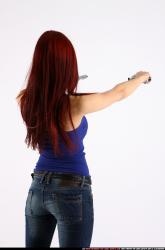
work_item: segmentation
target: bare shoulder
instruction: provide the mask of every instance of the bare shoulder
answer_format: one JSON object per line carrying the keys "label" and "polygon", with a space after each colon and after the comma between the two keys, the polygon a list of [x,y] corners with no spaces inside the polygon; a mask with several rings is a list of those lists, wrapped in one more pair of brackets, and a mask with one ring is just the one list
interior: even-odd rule
{"label": "bare shoulder", "polygon": [[74,114],[78,114],[76,115],[80,117],[80,120],[85,114],[81,108],[83,103],[87,101],[87,99],[91,99],[91,95],[98,94],[96,93],[75,93],[74,95],[70,95],[70,100],[72,108]]}
{"label": "bare shoulder", "polygon": [[[83,117],[83,113],[82,115],[80,108],[79,107],[79,96],[77,95],[69,95],[69,99],[71,108],[71,114],[73,123],[75,128],[79,127],[80,124]],[[69,131],[73,130],[72,123],[71,125],[70,118],[68,117],[65,128],[65,131]]]}
{"label": "bare shoulder", "polygon": [[91,113],[99,111],[108,107],[114,103],[123,99],[123,94],[121,91],[120,92],[116,86],[111,89],[107,91],[102,92],[88,93],[76,93],[74,101],[77,112],[82,116],[88,113]]}
{"label": "bare shoulder", "polygon": [[71,111],[72,117],[75,117],[76,121],[78,118],[78,121],[79,119],[80,121],[83,116],[82,112],[81,114],[80,105],[80,95],[75,94],[73,95],[69,95],[69,98],[71,107]]}

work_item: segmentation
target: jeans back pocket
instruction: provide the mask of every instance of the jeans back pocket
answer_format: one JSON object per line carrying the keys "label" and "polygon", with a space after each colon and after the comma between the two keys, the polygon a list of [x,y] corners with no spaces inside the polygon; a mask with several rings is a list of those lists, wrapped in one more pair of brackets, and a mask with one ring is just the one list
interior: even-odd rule
{"label": "jeans back pocket", "polygon": [[59,225],[60,224],[64,223],[71,224],[79,222],[83,221],[82,220],[82,193],[70,191],[71,192],[63,192],[55,193],[54,196],[54,201],[56,202],[57,214],[56,214]]}

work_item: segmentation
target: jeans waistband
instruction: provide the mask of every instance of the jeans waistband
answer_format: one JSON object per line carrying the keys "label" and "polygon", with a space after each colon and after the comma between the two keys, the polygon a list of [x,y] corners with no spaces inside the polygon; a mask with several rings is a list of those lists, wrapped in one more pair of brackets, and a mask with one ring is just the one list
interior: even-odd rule
{"label": "jeans waistband", "polygon": [[79,181],[81,182],[81,186],[83,186],[84,183],[90,184],[91,186],[92,182],[90,174],[89,176],[85,176],[77,174],[71,173],[56,172],[46,171],[47,170],[43,171],[35,171],[35,169],[33,173],[31,173],[32,178],[34,178],[34,176],[40,176],[42,177],[40,182],[41,184],[46,176],[47,178],[47,185],[49,182],[50,178],[55,178],[68,179],[72,180]]}

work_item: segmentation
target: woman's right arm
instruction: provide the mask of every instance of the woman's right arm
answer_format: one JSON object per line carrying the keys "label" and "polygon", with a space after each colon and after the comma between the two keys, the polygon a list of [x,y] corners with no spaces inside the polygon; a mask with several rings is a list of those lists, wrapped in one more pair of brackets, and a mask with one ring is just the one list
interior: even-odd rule
{"label": "woman's right arm", "polygon": [[128,97],[130,95],[143,83],[149,79],[150,75],[148,72],[140,71],[141,72],[137,72],[133,77],[135,77],[135,78],[125,82],[123,82],[117,85],[118,89],[124,92],[124,98]]}
{"label": "woman's right arm", "polygon": [[149,78],[149,74],[150,73],[141,71],[136,74],[134,79],[129,80],[118,84],[111,89],[110,90],[99,93],[94,93],[87,95],[80,95],[78,98],[78,108],[82,115],[86,115],[84,114],[96,112],[108,107],[114,103],[122,100],[134,92],[137,88],[139,86]]}

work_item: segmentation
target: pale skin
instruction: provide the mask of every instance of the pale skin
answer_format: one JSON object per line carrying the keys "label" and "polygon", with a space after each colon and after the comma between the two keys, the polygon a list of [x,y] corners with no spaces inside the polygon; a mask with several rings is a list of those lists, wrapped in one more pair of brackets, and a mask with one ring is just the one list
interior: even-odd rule
{"label": "pale skin", "polygon": [[[147,72],[143,71],[139,71],[134,75],[136,79],[134,79],[120,83],[115,86],[111,89],[110,90],[99,93],[93,93],[89,95],[74,96],[70,96],[71,104],[71,113],[73,121],[73,123],[76,129],[79,125],[80,125],[82,117],[87,114],[99,111],[108,107],[114,103],[122,100],[126,98],[130,95],[143,83],[149,78],[150,74]],[[68,131],[73,130],[73,128],[68,118],[68,124],[66,124],[66,126],[65,130]]]}

